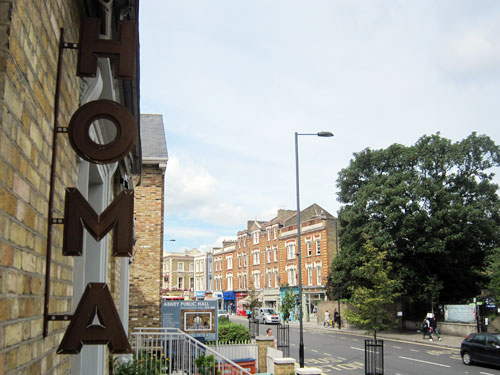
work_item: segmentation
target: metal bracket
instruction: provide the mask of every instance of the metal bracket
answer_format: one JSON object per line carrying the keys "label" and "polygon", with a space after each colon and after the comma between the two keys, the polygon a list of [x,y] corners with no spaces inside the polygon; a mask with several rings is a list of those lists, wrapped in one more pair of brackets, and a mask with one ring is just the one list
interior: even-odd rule
{"label": "metal bracket", "polygon": [[79,47],[78,43],[76,43],[64,42],[63,44],[63,48],[74,49],[78,49]]}

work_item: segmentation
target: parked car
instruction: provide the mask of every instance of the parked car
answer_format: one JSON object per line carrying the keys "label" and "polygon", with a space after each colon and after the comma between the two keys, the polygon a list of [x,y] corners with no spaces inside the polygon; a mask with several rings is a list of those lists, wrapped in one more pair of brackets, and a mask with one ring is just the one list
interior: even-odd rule
{"label": "parked car", "polygon": [[224,318],[229,319],[229,315],[227,311],[225,310],[218,310],[218,318]]}
{"label": "parked car", "polygon": [[272,308],[268,308],[262,307],[256,309],[254,315],[255,313],[255,320],[260,323],[267,324],[279,324],[281,321],[279,314]]}
{"label": "parked car", "polygon": [[496,333],[471,333],[463,341],[461,345],[461,354],[464,365],[469,365],[475,362],[493,365],[500,365],[500,334]]}

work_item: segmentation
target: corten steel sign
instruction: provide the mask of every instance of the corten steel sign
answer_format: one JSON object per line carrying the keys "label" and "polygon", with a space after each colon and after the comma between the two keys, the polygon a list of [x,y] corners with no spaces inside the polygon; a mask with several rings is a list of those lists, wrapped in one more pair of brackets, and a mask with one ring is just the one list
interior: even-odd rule
{"label": "corten steel sign", "polygon": [[[79,156],[92,163],[107,164],[116,162],[124,158],[133,148],[137,140],[137,127],[133,115],[121,104],[108,100],[98,100],[85,104],[74,113],[67,128],[58,126],[60,84],[63,52],[64,48],[79,49],[77,75],[87,77],[95,77],[97,69],[97,57],[107,57],[115,59],[115,79],[132,79],[135,71],[135,60],[137,53],[137,21],[120,21],[118,28],[118,41],[99,39],[100,19],[87,19],[83,21],[79,44],[64,42],[64,34],[61,28],[54,112],[53,153],[51,171],[49,203],[49,224],[47,236],[47,254],[43,337],[48,335],[48,322],[59,320],[70,321],[69,325],[57,351],[60,354],[78,354],[83,345],[107,345],[111,353],[130,353],[131,348],[108,287],[105,283],[89,283],[73,315],[49,314],[50,276],[52,225],[64,223],[63,246],[63,256],[80,256],[83,252],[83,227],[99,242],[108,232],[113,230],[113,256],[128,257],[132,256],[133,238],[133,214],[134,190],[124,189],[99,216],[77,188],[66,188],[64,218],[54,218],[52,212],[54,196],[55,167],[57,142],[56,135],[60,133],[67,133],[72,147]],[[89,136],[90,125],[100,119],[110,120],[115,125],[116,135],[113,141],[103,145],[95,143]]]}

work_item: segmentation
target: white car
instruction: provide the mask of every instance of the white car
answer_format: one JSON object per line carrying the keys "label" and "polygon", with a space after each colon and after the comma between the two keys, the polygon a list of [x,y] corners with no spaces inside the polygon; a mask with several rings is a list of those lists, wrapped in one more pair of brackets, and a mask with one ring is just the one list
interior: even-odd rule
{"label": "white car", "polygon": [[281,321],[280,315],[272,308],[257,308],[255,316],[255,320],[259,322],[259,323],[268,324],[279,324]]}

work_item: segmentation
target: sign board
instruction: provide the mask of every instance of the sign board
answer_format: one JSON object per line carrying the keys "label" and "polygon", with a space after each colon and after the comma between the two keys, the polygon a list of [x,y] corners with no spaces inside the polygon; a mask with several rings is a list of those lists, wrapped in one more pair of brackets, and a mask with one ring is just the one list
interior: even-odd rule
{"label": "sign board", "polygon": [[164,300],[161,307],[162,321],[162,327],[175,328],[179,328],[184,332],[195,337],[203,338],[207,341],[216,341],[218,336],[217,301],[170,301]]}
{"label": "sign board", "polygon": [[445,321],[465,323],[471,323],[475,322],[475,317],[474,312],[475,308],[474,304],[470,305],[445,305],[444,308]]}

